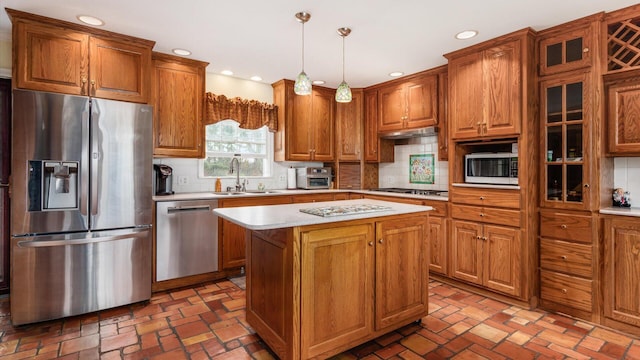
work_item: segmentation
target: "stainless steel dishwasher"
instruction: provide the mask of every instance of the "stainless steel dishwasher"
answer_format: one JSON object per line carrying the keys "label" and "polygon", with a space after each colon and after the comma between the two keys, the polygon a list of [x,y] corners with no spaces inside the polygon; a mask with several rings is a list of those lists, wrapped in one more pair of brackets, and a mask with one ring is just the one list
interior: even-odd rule
{"label": "stainless steel dishwasher", "polygon": [[218,205],[218,200],[186,200],[182,201],[156,202],[156,281],[160,281],[217,271],[218,267],[218,217],[212,212]]}

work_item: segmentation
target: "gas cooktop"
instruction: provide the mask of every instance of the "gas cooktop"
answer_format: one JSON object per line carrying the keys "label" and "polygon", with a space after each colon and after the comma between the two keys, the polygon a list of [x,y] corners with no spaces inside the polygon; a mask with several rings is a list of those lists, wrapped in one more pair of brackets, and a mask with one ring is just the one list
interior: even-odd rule
{"label": "gas cooktop", "polygon": [[387,192],[392,193],[397,193],[410,194],[419,195],[442,196],[447,196],[449,191],[443,190],[427,190],[419,189],[397,188],[378,188],[376,189],[371,189],[371,191]]}

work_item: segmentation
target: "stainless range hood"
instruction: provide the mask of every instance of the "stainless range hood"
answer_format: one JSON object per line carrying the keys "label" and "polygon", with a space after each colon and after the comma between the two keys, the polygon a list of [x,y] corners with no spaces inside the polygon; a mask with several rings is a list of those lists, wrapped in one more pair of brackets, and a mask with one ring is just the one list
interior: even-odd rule
{"label": "stainless range hood", "polygon": [[419,137],[436,136],[438,131],[437,127],[427,127],[423,128],[397,131],[381,133],[378,134],[380,138],[387,139],[406,139]]}

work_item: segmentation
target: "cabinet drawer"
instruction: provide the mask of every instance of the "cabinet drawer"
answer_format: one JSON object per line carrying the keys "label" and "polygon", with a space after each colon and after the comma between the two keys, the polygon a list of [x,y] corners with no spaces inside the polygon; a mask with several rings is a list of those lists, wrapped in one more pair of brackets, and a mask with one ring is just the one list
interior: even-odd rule
{"label": "cabinet drawer", "polygon": [[592,281],[576,277],[549,271],[541,270],[541,299],[552,301],[586,311],[592,311]]}
{"label": "cabinet drawer", "polygon": [[495,208],[461,205],[454,204],[452,207],[452,217],[454,218],[475,221],[479,222],[504,225],[516,227],[520,227],[520,212],[517,210],[511,210]]}
{"label": "cabinet drawer", "polygon": [[433,207],[435,209],[431,211],[430,210],[429,215],[438,216],[446,216],[447,214],[447,202],[439,201],[432,201],[426,200],[422,202],[424,205]]}
{"label": "cabinet drawer", "polygon": [[520,194],[519,190],[492,189],[484,188],[452,187],[450,194],[450,198],[453,203],[461,203],[473,205],[491,206],[500,207],[513,208],[520,209]]}
{"label": "cabinet drawer", "polygon": [[559,239],[576,241],[586,243],[592,243],[592,218],[589,216],[575,214],[541,211],[540,216],[540,222],[541,226],[540,233],[542,237],[554,238]]}
{"label": "cabinet drawer", "polygon": [[542,268],[590,278],[592,275],[592,246],[588,245],[572,243],[557,240],[541,239],[540,248],[540,264]]}

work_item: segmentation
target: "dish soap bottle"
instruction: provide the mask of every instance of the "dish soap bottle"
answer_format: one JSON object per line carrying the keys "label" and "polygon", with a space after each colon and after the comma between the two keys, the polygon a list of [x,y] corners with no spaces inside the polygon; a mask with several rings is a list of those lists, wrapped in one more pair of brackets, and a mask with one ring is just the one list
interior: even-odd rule
{"label": "dish soap bottle", "polygon": [[215,184],[215,192],[221,192],[221,182],[220,178],[217,178]]}

